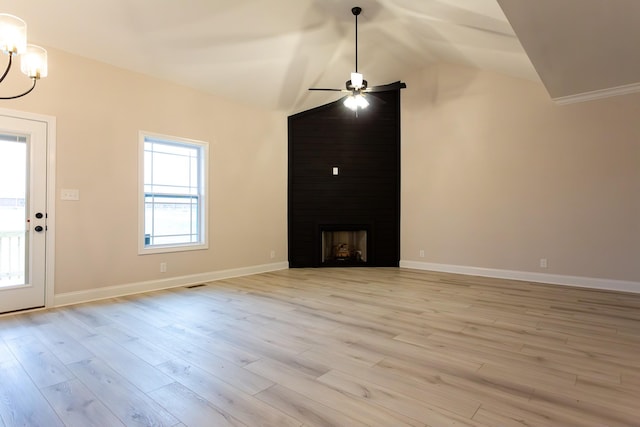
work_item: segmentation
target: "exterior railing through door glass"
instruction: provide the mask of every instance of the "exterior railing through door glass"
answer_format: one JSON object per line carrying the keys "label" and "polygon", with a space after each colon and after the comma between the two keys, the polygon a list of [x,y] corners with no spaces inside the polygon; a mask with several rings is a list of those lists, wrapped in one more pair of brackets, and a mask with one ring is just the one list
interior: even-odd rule
{"label": "exterior railing through door glass", "polygon": [[26,283],[24,278],[25,266],[26,241],[24,231],[0,231],[0,287],[18,285]]}

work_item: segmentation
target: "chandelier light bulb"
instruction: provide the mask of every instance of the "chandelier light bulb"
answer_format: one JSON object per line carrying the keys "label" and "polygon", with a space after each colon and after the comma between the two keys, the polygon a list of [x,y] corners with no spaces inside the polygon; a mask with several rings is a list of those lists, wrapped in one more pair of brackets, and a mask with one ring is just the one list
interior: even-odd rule
{"label": "chandelier light bulb", "polygon": [[26,52],[21,55],[21,71],[30,78],[37,79],[47,77],[48,72],[47,61],[47,52],[44,48],[34,45],[27,45]]}
{"label": "chandelier light bulb", "polygon": [[7,54],[21,54],[26,50],[27,40],[27,25],[22,19],[12,15],[3,13],[0,13],[0,50]]}
{"label": "chandelier light bulb", "polygon": [[27,44],[27,25],[23,20],[15,16],[4,13],[0,13],[0,51],[8,55],[7,65],[3,73],[0,69],[0,84],[7,77],[13,65],[15,57],[20,57],[20,68],[22,72],[32,80],[32,86],[25,91],[16,95],[8,96],[0,96],[0,100],[10,100],[22,97],[30,93],[35,87],[38,80],[48,75],[47,52],[44,48],[37,46]]}

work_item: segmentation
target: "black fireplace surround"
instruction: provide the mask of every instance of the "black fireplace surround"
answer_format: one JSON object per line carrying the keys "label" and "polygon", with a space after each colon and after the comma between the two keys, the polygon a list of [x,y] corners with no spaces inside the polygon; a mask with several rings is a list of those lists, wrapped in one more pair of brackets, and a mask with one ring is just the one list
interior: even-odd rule
{"label": "black fireplace surround", "polygon": [[[399,265],[400,241],[400,90],[375,93],[376,99],[369,97],[371,105],[357,116],[338,101],[291,116],[288,121],[289,142],[288,191],[288,238],[290,267],[395,267]],[[336,231],[354,232],[366,231],[366,245],[361,233],[354,237],[347,234],[337,234],[329,249],[323,247],[323,233]]]}

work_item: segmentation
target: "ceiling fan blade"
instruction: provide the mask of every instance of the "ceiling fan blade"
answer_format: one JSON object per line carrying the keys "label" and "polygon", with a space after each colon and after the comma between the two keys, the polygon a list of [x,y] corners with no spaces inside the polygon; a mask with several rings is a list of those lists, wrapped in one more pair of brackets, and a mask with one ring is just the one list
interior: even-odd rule
{"label": "ceiling fan blade", "polygon": [[314,91],[332,91],[343,92],[346,91],[342,89],[326,88],[310,88],[307,90]]}
{"label": "ceiling fan blade", "polygon": [[385,85],[381,85],[377,86],[369,87],[363,90],[363,92],[367,93],[368,92],[377,92],[392,91],[406,88],[406,84],[403,82],[399,81],[397,82],[392,83]]}

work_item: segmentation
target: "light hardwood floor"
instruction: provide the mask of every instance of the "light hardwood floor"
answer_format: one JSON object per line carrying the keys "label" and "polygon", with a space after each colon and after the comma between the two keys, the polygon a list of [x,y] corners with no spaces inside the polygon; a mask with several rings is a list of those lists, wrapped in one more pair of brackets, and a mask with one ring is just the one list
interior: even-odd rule
{"label": "light hardwood floor", "polygon": [[0,317],[0,426],[355,426],[640,426],[640,295],[609,292],[391,268],[387,269],[348,268],[344,269],[296,269],[220,281],[189,289],[182,288],[43,311]]}

